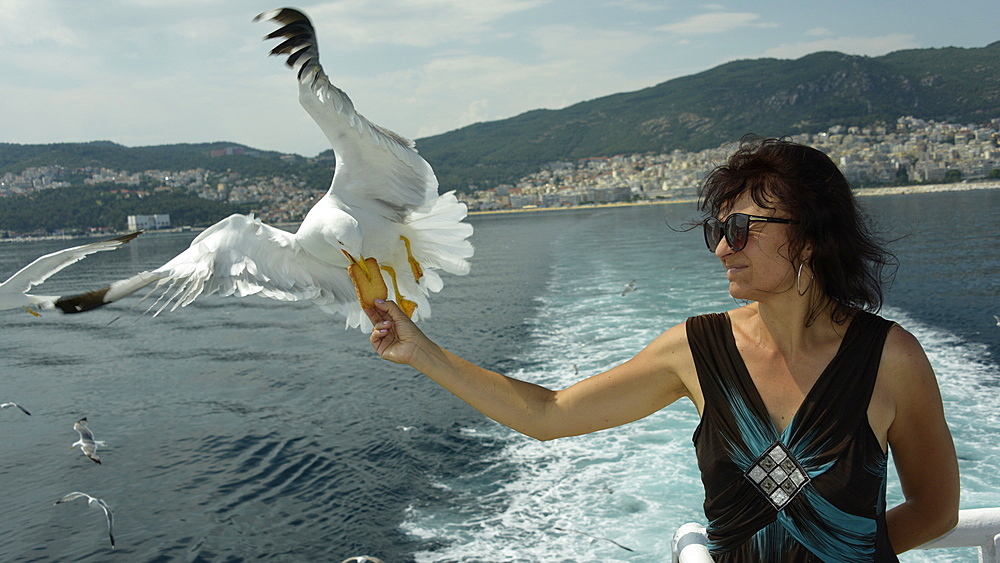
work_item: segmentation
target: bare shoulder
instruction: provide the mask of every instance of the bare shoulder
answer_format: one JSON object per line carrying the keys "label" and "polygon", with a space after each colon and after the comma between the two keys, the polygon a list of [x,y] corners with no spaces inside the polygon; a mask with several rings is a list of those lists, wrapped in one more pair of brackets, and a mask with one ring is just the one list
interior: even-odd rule
{"label": "bare shoulder", "polygon": [[906,419],[930,412],[936,412],[942,409],[940,392],[935,374],[923,348],[915,336],[895,323],[890,329],[883,350],[879,374],[892,397],[897,415]]}
{"label": "bare shoulder", "polygon": [[922,378],[934,379],[933,371],[922,346],[915,336],[897,324],[893,324],[887,335],[883,351],[880,371],[890,378],[894,383],[906,385]]}

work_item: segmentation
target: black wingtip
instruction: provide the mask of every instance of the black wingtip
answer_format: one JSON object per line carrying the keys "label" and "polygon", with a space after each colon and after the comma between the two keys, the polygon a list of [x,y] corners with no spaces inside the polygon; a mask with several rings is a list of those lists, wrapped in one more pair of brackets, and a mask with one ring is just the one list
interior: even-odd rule
{"label": "black wingtip", "polygon": [[266,19],[276,20],[281,23],[286,24],[301,20],[309,21],[307,16],[302,12],[296,9],[287,7],[263,12],[255,16],[252,21],[257,22]]}
{"label": "black wingtip", "polygon": [[121,242],[119,243],[125,244],[133,240],[145,231],[138,231],[134,232],[112,239]]}
{"label": "black wingtip", "polygon": [[54,303],[54,307],[66,314],[73,314],[85,312],[99,308],[107,304],[104,299],[106,293],[110,290],[110,286],[80,294],[66,297],[62,297]]}

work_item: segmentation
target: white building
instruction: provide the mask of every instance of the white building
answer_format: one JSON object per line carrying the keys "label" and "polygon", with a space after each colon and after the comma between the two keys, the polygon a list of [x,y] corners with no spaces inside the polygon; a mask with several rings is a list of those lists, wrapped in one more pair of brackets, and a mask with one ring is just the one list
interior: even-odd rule
{"label": "white building", "polygon": [[153,215],[129,215],[127,219],[129,231],[146,230],[153,230],[170,227],[170,219],[169,214],[155,214]]}

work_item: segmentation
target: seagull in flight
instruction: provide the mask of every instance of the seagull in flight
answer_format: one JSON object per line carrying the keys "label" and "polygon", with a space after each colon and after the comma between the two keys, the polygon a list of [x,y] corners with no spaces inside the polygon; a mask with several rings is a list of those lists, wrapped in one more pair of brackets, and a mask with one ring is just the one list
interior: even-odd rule
{"label": "seagull in flight", "polygon": [[621,293],[622,298],[632,292],[637,290],[636,284],[636,280],[631,280],[625,287]]}
{"label": "seagull in flight", "polygon": [[81,492],[71,492],[54,503],[54,505],[74,500],[78,498],[86,498],[89,506],[93,507],[100,508],[104,511],[108,527],[108,532],[112,548],[115,549],[115,540],[113,530],[113,514],[108,504],[103,500]]}
{"label": "seagull in flight", "polygon": [[5,402],[0,404],[0,409],[11,407],[15,407],[21,410],[25,414],[30,416],[31,414],[29,411],[19,404],[14,402]]}
{"label": "seagull in flight", "polygon": [[74,424],[73,428],[79,435],[79,440],[71,445],[71,448],[79,446],[84,454],[94,462],[101,464],[100,458],[96,454],[97,446],[106,447],[106,442],[94,440],[94,435],[87,425],[87,418],[83,417]]}
{"label": "seagull in flight", "polygon": [[115,238],[56,251],[38,258],[14,274],[0,285],[0,311],[22,307],[34,316],[39,316],[38,310],[53,309],[60,297],[36,295],[27,293],[32,287],[42,283],[51,276],[91,254],[102,251],[114,250],[136,238],[142,231]]}
{"label": "seagull in flight", "polygon": [[361,306],[372,307],[374,298],[387,298],[390,287],[395,299],[415,321],[430,315],[429,295],[442,289],[443,281],[439,271],[464,276],[470,268],[472,226],[465,222],[467,207],[451,192],[438,194],[438,182],[431,166],[416,152],[412,141],[373,123],[357,112],[349,96],[332,83],[320,63],[315,29],[307,16],[298,10],[286,8],[260,13],[254,21],[269,20],[281,25],[264,39],[283,39],[270,54],[287,56],[286,64],[297,71],[299,102],[328,138],[335,155],[335,168],[329,190],[310,210],[294,234],[265,224],[251,215],[233,215],[213,225],[193,240],[188,249],[155,270],[145,272],[75,298],[82,311],[113,302],[151,284],[158,297],[148,309],[156,314],[190,304],[200,295],[254,295],[282,301],[311,301],[327,312],[345,316],[346,326],[368,331],[372,327]]}

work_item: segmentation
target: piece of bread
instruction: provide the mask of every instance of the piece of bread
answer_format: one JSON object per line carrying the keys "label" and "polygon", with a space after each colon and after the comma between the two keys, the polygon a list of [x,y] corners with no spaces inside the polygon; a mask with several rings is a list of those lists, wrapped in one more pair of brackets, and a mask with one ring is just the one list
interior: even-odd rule
{"label": "piece of bread", "polygon": [[374,299],[388,299],[388,290],[380,271],[379,265],[375,258],[370,257],[364,259],[364,267],[358,261],[352,261],[348,268],[348,272],[355,287],[362,308],[367,309],[374,308]]}

